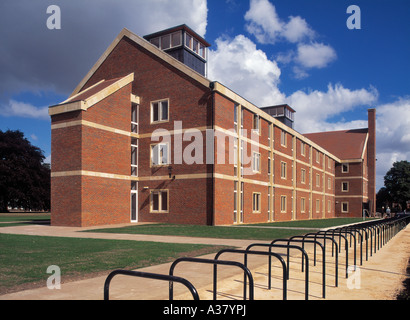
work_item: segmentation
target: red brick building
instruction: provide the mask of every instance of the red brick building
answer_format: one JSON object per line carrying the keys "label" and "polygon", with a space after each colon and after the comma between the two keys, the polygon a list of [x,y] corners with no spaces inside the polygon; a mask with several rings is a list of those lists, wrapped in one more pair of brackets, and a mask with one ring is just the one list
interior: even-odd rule
{"label": "red brick building", "polygon": [[303,219],[330,218],[340,216],[361,216],[363,203],[373,205],[375,194],[375,156],[374,117],[369,118],[369,129],[335,133],[333,138],[330,133],[303,135],[292,129],[294,109],[286,105],[259,108],[225,86],[206,78],[207,42],[187,26],[183,25],[141,38],[124,28],[66,101],[50,108],[52,136],[51,221],[53,225],[70,226],[85,226],[137,222],[161,222],[210,225],[222,225]]}

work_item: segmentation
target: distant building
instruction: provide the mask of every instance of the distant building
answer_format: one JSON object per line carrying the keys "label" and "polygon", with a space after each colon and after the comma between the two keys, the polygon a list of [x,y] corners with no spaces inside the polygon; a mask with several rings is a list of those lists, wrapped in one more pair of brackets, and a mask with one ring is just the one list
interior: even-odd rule
{"label": "distant building", "polygon": [[361,216],[363,207],[375,211],[375,109],[369,110],[369,128],[328,133],[301,134],[293,129],[295,111],[288,105],[259,108],[222,84],[206,79],[208,43],[187,26],[183,25],[141,38],[126,29],[122,30],[66,101],[50,107],[52,138],[51,224],[62,226],[85,226],[137,222],[159,222],[208,225],[224,225],[351,216]]}

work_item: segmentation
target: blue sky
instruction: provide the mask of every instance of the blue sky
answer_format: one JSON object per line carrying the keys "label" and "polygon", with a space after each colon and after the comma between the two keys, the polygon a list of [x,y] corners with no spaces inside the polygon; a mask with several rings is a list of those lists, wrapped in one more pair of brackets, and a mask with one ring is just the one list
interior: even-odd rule
{"label": "blue sky", "polygon": [[[287,103],[296,110],[296,130],[302,133],[367,127],[367,108],[377,109],[377,188],[383,186],[383,177],[394,161],[410,160],[410,25],[407,20],[410,15],[410,2],[406,0],[332,0],[87,0],[2,0],[0,6],[0,130],[20,129],[32,143],[42,149],[46,157],[50,159],[51,129],[46,107],[64,101],[124,26],[140,36],[173,26],[185,23],[202,35],[212,44],[209,54],[209,79],[219,81],[259,106]],[[48,30],[46,23],[50,15],[45,12],[50,5],[58,5],[61,11],[61,30]],[[361,29],[348,29],[346,22],[351,15],[345,11],[352,3],[360,8]]]}

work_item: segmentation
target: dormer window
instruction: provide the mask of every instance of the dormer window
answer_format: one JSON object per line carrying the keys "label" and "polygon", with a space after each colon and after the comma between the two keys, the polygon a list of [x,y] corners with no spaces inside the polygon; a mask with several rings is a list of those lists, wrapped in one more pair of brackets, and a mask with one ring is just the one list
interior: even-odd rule
{"label": "dormer window", "polygon": [[182,40],[182,31],[178,31],[173,33],[164,35],[159,37],[156,37],[152,39],[150,39],[150,42],[159,48],[163,50],[164,50],[176,47],[181,46]]}

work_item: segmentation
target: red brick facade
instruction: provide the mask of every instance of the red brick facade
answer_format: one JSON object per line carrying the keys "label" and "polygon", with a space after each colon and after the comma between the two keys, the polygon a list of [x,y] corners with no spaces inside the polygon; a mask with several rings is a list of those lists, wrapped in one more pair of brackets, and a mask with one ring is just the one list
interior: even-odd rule
{"label": "red brick facade", "polygon": [[[134,222],[158,222],[209,225],[228,225],[236,223],[256,223],[288,220],[329,218],[342,215],[338,205],[341,183],[344,178],[339,175],[341,159],[321,146],[278,121],[219,83],[209,81],[135,35],[126,30],[121,33],[67,101],[50,108],[52,127],[52,225],[85,226]],[[363,196],[363,184],[349,180],[349,192]],[[349,200],[349,207],[355,215],[361,214],[362,198],[357,204]],[[131,129],[132,111],[138,110],[138,118],[134,121],[139,130]],[[349,167],[356,176],[368,176],[353,164]],[[162,164],[154,163],[153,155],[159,151]],[[156,121],[159,111],[164,118]],[[166,134],[156,129],[166,129]],[[131,160],[131,152],[137,156]],[[255,129],[256,118],[259,128]]]}

